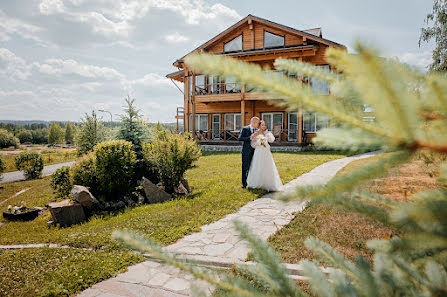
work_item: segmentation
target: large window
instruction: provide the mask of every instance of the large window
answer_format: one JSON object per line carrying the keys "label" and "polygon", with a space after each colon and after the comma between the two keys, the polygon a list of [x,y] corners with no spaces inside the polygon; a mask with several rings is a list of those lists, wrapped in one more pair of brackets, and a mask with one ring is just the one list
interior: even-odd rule
{"label": "large window", "polygon": [[211,76],[209,77],[208,78],[208,93],[211,94],[220,94],[222,89],[222,87],[221,78],[218,76]]}
{"label": "large window", "polygon": [[330,127],[329,126],[329,119],[326,115],[315,113],[310,113],[306,112],[304,113],[303,114],[303,129],[305,132],[312,133],[316,132],[324,128]]}
{"label": "large window", "polygon": [[266,31],[264,31],[264,48],[275,47],[285,46],[285,40],[284,36],[279,35]]}
{"label": "large window", "polygon": [[275,137],[279,136],[280,135],[283,128],[283,113],[281,112],[276,112],[272,113],[262,113],[262,120],[266,121],[267,129],[271,131]]}
{"label": "large window", "polygon": [[[196,114],[195,119],[195,130],[198,131],[208,131],[208,114]],[[191,113],[189,118],[190,128],[189,126],[191,132],[193,128],[192,124],[192,115]]]}
{"label": "large window", "polygon": [[242,51],[242,35],[239,35],[239,36],[224,44],[224,52]]}
{"label": "large window", "polygon": [[240,131],[241,129],[241,114],[239,113],[237,114],[225,114],[225,124],[224,126],[225,130],[232,131]]}
{"label": "large window", "polygon": [[235,77],[226,77],[225,79],[225,83],[226,93],[237,93],[241,92],[241,84],[237,81]]}
{"label": "large window", "polygon": [[[310,84],[314,93],[315,94],[328,95],[329,93],[329,83],[326,81],[319,79],[315,77],[312,77],[310,80]],[[323,68],[329,70],[329,65],[324,65]]]}
{"label": "large window", "polygon": [[204,75],[198,75],[194,77],[196,78],[195,86],[196,94],[197,95],[202,95],[206,94],[206,87],[205,80],[206,76]]}

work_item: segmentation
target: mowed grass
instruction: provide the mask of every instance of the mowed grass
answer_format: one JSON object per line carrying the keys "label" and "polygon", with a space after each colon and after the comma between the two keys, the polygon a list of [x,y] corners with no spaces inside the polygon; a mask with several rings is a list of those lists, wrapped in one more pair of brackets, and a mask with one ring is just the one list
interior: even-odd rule
{"label": "mowed grass", "polygon": [[[78,157],[76,150],[59,150],[53,153],[40,153],[42,156],[44,161],[44,165],[49,165],[67,162],[76,160]],[[9,172],[18,171],[15,164],[15,160],[16,154],[5,154],[0,155],[0,156],[5,162],[6,168],[4,172]]]}
{"label": "mowed grass", "polygon": [[[186,175],[195,194],[163,203],[140,206],[113,214],[92,217],[88,222],[67,228],[48,227],[47,222],[50,218],[49,212],[31,222],[9,222],[0,228],[0,244],[47,243],[63,244],[78,248],[93,248],[95,251],[34,249],[0,253],[1,261],[9,264],[0,265],[1,291],[6,292],[14,292],[13,296],[35,296],[35,288],[42,292],[49,288],[65,288],[70,296],[113,274],[143,258],[134,258],[133,254],[112,240],[111,235],[113,231],[119,229],[129,230],[140,233],[165,245],[172,243],[186,235],[200,230],[201,226],[222,218],[226,215],[235,212],[245,204],[262,196],[266,192],[259,190],[247,190],[241,188],[241,157],[239,153],[204,153],[193,169],[189,170]],[[14,201],[24,201],[28,207],[43,205],[54,198],[47,178],[39,180],[3,184],[4,188],[0,190],[0,201],[9,200],[1,206],[1,210]],[[275,153],[274,156],[283,182],[287,182],[321,164],[345,156],[341,154],[321,152],[317,153]],[[27,269],[25,260],[11,271],[12,260],[30,258],[35,268]],[[84,283],[70,271],[84,271],[80,275],[88,279]],[[15,193],[28,186],[30,189],[14,198],[10,198]],[[36,266],[41,266],[52,273],[46,274]],[[20,287],[18,280],[28,284]],[[103,265],[100,259],[109,259]]]}
{"label": "mowed grass", "polygon": [[137,255],[125,252],[106,252],[64,249],[42,248],[36,249],[26,249],[7,251],[0,251],[0,296],[28,297],[29,296],[68,296],[72,294],[83,290],[100,281],[111,277],[120,272],[125,271],[128,266],[139,262],[143,260],[142,256]]}
{"label": "mowed grass", "polygon": [[[304,246],[304,241],[311,236],[317,237],[330,245],[350,259],[354,259],[359,253],[371,262],[373,254],[366,246],[367,241],[373,239],[388,239],[393,236],[399,235],[399,231],[392,228],[370,218],[347,210],[339,206],[327,205],[311,205],[296,216],[293,221],[268,239],[269,243],[275,248],[284,262],[289,263],[298,263],[302,259],[316,259],[315,255]],[[421,158],[417,157],[400,166],[387,172],[383,178],[374,179],[359,186],[362,190],[383,195],[391,199],[400,200],[410,200],[413,193],[418,191],[439,188],[440,184],[436,179],[436,174],[439,170],[439,162],[435,161],[428,163]],[[345,175],[362,166],[375,162],[388,154],[382,154],[370,158],[356,161],[349,164],[339,172],[338,176]]]}

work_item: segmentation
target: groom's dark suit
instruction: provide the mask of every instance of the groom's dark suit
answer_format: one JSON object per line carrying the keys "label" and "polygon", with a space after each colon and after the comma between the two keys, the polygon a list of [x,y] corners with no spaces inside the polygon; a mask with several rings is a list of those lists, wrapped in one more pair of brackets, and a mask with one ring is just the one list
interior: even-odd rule
{"label": "groom's dark suit", "polygon": [[238,138],[238,141],[242,141],[243,142],[242,151],[241,150],[242,156],[242,184],[245,189],[247,186],[247,179],[248,173],[253,156],[254,152],[254,150],[251,146],[251,140],[250,136],[256,131],[256,128],[252,128],[251,126],[247,126],[242,128],[241,132]]}

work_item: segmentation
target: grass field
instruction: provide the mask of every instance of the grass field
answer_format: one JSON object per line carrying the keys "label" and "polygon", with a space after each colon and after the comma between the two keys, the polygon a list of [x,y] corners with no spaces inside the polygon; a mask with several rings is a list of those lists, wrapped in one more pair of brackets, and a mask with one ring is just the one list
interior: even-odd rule
{"label": "grass field", "polygon": [[[38,152],[42,155],[45,165],[50,165],[55,164],[62,163],[75,160],[78,158],[77,152],[74,150],[66,150],[58,149],[56,150],[50,150],[52,151],[44,150],[43,151],[31,150]],[[6,168],[4,172],[8,172],[17,171],[15,164],[15,158],[17,154],[14,154],[14,151],[9,154],[4,154],[0,155],[0,156],[6,163]]]}
{"label": "grass field", "polygon": [[[110,253],[109,257],[119,257],[127,251],[110,239],[110,234],[117,229],[127,229],[141,233],[165,245],[169,244],[190,233],[200,230],[200,226],[210,223],[238,210],[241,206],[263,195],[264,191],[251,191],[241,188],[240,174],[241,158],[240,153],[205,153],[198,162],[196,167],[187,172],[187,176],[194,193],[188,197],[163,203],[141,206],[110,215],[93,217],[88,222],[68,228],[47,227],[48,213],[31,222],[8,223],[0,228],[0,244],[37,243],[53,243],[66,244],[73,247],[94,248],[96,253]],[[316,153],[275,153],[274,157],[283,182],[287,182],[321,164],[345,156],[341,154],[320,152]],[[25,202],[27,206],[47,203],[53,199],[48,179],[34,181],[3,184],[4,189],[0,190],[0,201],[11,199]],[[72,281],[59,277],[50,277],[34,285],[44,288],[56,287],[65,282],[70,281],[66,286],[72,294],[101,280],[106,276],[94,273],[84,287],[77,279]],[[7,266],[2,263],[11,263],[10,259],[20,252],[2,252],[0,266],[0,278],[5,280],[2,290],[6,290],[16,285]],[[74,262],[63,262],[52,267],[55,271],[65,271],[69,269],[79,269],[80,264],[95,272],[99,262],[93,259],[90,264]],[[25,278],[26,273],[31,279],[33,272],[20,267],[14,272],[17,278]],[[14,296],[33,296],[30,292],[17,288]],[[30,186],[29,191],[10,199],[15,192]],[[110,274],[118,271],[122,266],[111,263]],[[28,257],[32,257],[38,250],[31,250],[21,253],[28,253]],[[4,209],[12,200],[8,200],[0,209]],[[45,263],[55,263],[50,256]],[[59,258],[58,252],[52,252]],[[133,258],[126,265],[134,262]],[[63,272],[54,274],[62,276]]]}
{"label": "grass field", "polygon": [[[372,253],[365,245],[368,240],[376,238],[389,238],[393,235],[397,235],[398,231],[369,218],[336,206],[326,205],[311,205],[302,212],[288,225],[269,238],[269,242],[277,251],[285,263],[298,263],[302,259],[314,259],[315,255],[304,247],[304,240],[310,236],[316,237],[326,242],[342,253],[348,258],[353,259],[359,253],[371,261]],[[436,173],[439,169],[439,162],[427,162],[416,156],[413,160],[389,171],[384,177],[369,181],[361,186],[362,190],[380,194],[395,200],[410,200],[412,193],[423,190],[439,188],[439,184],[436,178]],[[375,161],[384,156],[379,155],[374,157],[353,162],[338,173],[338,175],[346,174],[359,167]]]}

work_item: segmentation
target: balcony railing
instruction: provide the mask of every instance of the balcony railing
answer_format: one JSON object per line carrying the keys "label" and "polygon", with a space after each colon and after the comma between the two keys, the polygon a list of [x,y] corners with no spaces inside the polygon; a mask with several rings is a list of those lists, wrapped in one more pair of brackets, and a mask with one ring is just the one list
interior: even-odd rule
{"label": "balcony railing", "polygon": [[212,84],[203,85],[197,86],[196,84],[195,91],[195,95],[207,95],[216,94],[241,93],[241,87],[240,83],[214,83]]}
{"label": "balcony railing", "polygon": [[[237,141],[240,133],[240,131],[213,129],[215,130],[208,131],[198,130],[195,134],[197,140],[202,141],[224,140],[225,141]],[[281,129],[277,130],[273,129],[273,131],[271,131],[275,137],[275,142],[297,142],[298,135],[298,131],[296,130]],[[307,133],[303,131],[302,136],[301,143],[311,143],[313,137],[316,133]]]}

